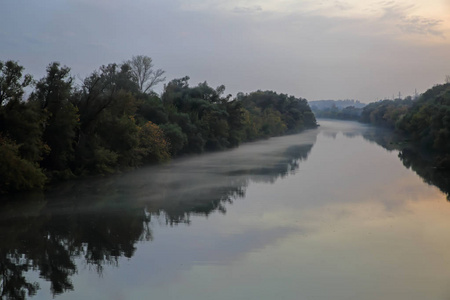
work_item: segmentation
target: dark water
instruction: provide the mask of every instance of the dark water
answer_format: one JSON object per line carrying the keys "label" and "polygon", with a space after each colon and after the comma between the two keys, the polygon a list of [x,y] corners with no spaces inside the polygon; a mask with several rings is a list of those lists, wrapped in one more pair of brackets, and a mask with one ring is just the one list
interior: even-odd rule
{"label": "dark water", "polygon": [[447,178],[436,174],[408,153],[395,151],[384,133],[357,123],[347,122],[321,121],[321,128],[296,135],[277,138],[244,145],[234,150],[181,159],[160,167],[150,167],[112,177],[71,182],[54,189],[45,195],[18,196],[23,199],[0,206],[0,288],[3,298],[20,298],[34,292],[33,299],[195,299],[450,299],[450,206],[445,193],[449,190]]}

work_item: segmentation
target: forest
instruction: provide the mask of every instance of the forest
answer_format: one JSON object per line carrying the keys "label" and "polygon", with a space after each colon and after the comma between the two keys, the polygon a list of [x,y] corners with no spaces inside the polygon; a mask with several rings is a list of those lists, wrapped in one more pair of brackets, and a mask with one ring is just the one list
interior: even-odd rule
{"label": "forest", "polygon": [[432,157],[432,163],[434,167],[441,169],[450,170],[450,82],[446,82],[448,83],[436,85],[428,90],[420,96],[413,98],[409,96],[404,99],[385,100],[368,104],[362,111],[360,121],[389,128],[393,130],[405,138],[405,141],[414,145],[422,151],[427,151]]}
{"label": "forest", "polygon": [[163,69],[154,69],[151,57],[138,55],[125,62],[103,65],[86,77],[77,81],[70,73],[70,68],[57,62],[50,63],[43,78],[36,80],[24,72],[24,67],[14,61],[0,61],[0,193],[6,193],[44,188],[53,182],[87,176],[104,175],[136,168],[144,164],[165,162],[176,156],[234,148],[244,142],[298,132],[317,126],[316,119],[305,99],[269,91],[257,91],[246,94],[238,93],[236,97],[225,95],[225,86],[211,87],[206,81],[195,86],[189,86],[189,77],[174,79],[165,84],[162,94],[153,93],[153,87],[165,80]]}

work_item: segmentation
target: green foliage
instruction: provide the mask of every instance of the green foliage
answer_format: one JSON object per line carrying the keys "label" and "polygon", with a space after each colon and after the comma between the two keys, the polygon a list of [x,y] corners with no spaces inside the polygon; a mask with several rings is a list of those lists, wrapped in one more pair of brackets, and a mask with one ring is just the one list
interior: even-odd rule
{"label": "green foliage", "polygon": [[283,94],[278,94],[272,91],[257,91],[247,95],[241,94],[238,95],[238,100],[242,102],[243,107],[250,113],[245,117],[246,129],[246,135],[248,140],[273,136],[289,133],[295,133],[308,128],[313,128],[317,126],[316,120],[306,100],[301,98],[297,98]]}
{"label": "green foliage", "polygon": [[73,160],[74,150],[74,140],[78,126],[78,109],[69,101],[72,91],[72,79],[69,74],[70,70],[68,67],[60,67],[60,63],[54,62],[47,67],[47,75],[37,83],[35,91],[30,98],[30,103],[36,103],[46,117],[42,139],[45,144],[49,147],[50,152],[45,155],[41,165],[44,168],[55,174],[65,174],[64,177],[70,176],[71,172],[69,168],[69,163]]}
{"label": "green foliage", "polygon": [[449,137],[450,127],[450,83],[438,85],[430,89],[421,96],[411,107],[405,115],[399,122],[397,128],[403,132],[411,136],[413,140],[419,143],[424,147],[441,153],[447,157],[450,152],[450,141]]}
{"label": "green foliage", "polygon": [[139,146],[142,152],[144,162],[164,162],[170,160],[169,145],[166,139],[163,131],[155,124],[149,121],[145,125],[140,128],[139,133]]}
{"label": "green foliage", "polygon": [[[70,75],[70,69],[55,62],[47,67],[46,76],[37,82],[31,96],[24,102],[24,88],[31,83],[31,76],[22,76],[23,67],[14,62],[0,62],[0,122],[1,152],[5,161],[0,170],[0,176],[5,179],[0,192],[38,188],[42,188],[47,179],[51,181],[85,175],[105,174],[136,167],[144,163],[157,163],[169,160],[171,156],[220,150],[238,146],[241,142],[296,132],[316,126],[316,121],[306,100],[269,91],[258,91],[247,95],[241,94],[235,99],[231,99],[231,95],[224,95],[225,86],[213,88],[204,82],[192,87],[188,85],[189,77],[171,80],[165,87],[161,97],[151,91],[151,87],[164,79],[161,70],[152,70],[150,58],[139,56],[123,64],[110,64],[102,66],[87,76],[78,87]],[[139,75],[139,67],[147,67],[147,73]],[[445,138],[446,133],[442,132],[440,137]]]}
{"label": "green foliage", "polygon": [[241,102],[236,100],[231,100],[233,101],[226,102],[227,120],[229,130],[228,135],[228,142],[230,147],[235,147],[239,145],[244,139],[245,135],[245,118],[247,111],[243,107]]}
{"label": "green foliage", "polygon": [[179,153],[184,147],[187,144],[188,140],[187,135],[183,132],[181,127],[179,125],[171,123],[167,123],[159,126],[163,131],[170,145],[170,152],[173,156]]}
{"label": "green foliage", "polygon": [[139,144],[138,127],[135,123],[135,121],[130,115],[114,115],[107,111],[103,116],[103,117],[96,132],[100,147],[108,149],[117,155],[116,165],[113,167],[116,169],[124,169],[140,165],[140,160],[136,152]]}
{"label": "green foliage", "polygon": [[334,106],[323,108],[319,108],[312,106],[312,110],[315,116],[319,118],[325,118],[345,120],[359,120],[361,116],[363,110],[364,109],[353,106],[348,106],[343,108],[337,107],[335,104]]}
{"label": "green foliage", "polygon": [[105,174],[111,174],[116,170],[118,158],[118,154],[112,151],[101,146],[98,146],[93,149],[93,155],[91,171],[90,173]]}
{"label": "green foliage", "polygon": [[24,93],[24,89],[23,88],[31,84],[33,78],[29,75],[26,75],[22,78],[23,67],[16,62],[12,61],[5,61],[7,62],[0,61],[0,107],[6,103],[11,100],[21,100]]}
{"label": "green foliage", "polygon": [[32,81],[29,75],[22,76],[23,67],[12,61],[8,61],[4,63],[0,61],[0,179],[0,193],[21,190],[28,190],[43,187],[46,181],[46,177],[42,171],[38,164],[48,149],[42,140],[43,126],[45,118],[38,108],[29,103],[22,102],[24,87],[28,86]]}
{"label": "green foliage", "polygon": [[137,112],[136,113],[138,117],[143,120],[143,124],[147,120],[159,125],[167,123],[169,121],[167,113],[163,105],[161,100],[157,94],[144,94],[141,99],[138,100]]}
{"label": "green foliage", "polygon": [[71,102],[78,108],[80,116],[78,133],[75,139],[75,159],[76,163],[74,167],[76,174],[82,174],[111,173],[119,169],[125,169],[142,164],[138,149],[139,142],[138,129],[135,118],[138,105],[134,92],[138,91],[136,85],[132,82],[129,68],[112,64],[100,68],[85,79],[81,88],[75,92]]}
{"label": "green foliage", "polygon": [[413,143],[420,146],[424,149],[430,151],[434,154],[436,167],[441,168],[448,169],[450,165],[450,83],[437,85],[428,90],[415,101],[408,97],[406,99],[386,100],[370,104],[365,107],[362,114],[361,121],[386,126],[395,130],[411,139]]}
{"label": "green foliage", "polygon": [[[229,137],[228,114],[226,108],[228,97],[221,96],[224,90],[223,85],[214,90],[204,82],[195,87],[189,87],[188,81],[189,77],[172,80],[166,87],[162,100],[165,108],[168,113],[170,122],[177,124],[187,138],[187,142],[184,147],[175,151],[182,153],[202,152],[205,150],[217,150],[227,148],[229,144],[228,137]],[[183,138],[180,134],[171,138]]]}
{"label": "green foliage", "polygon": [[9,101],[6,105],[0,108],[0,134],[11,139],[18,145],[20,156],[25,159],[32,162],[40,162],[44,154],[48,153],[49,149],[42,140],[43,130],[46,118],[45,114],[35,105],[31,103],[26,103],[15,99]]}
{"label": "green foliage", "polygon": [[20,157],[19,150],[19,146],[10,140],[0,135],[0,172],[1,176],[0,185],[0,193],[12,191],[38,189],[43,188],[46,178],[42,171],[37,164]]}
{"label": "green foliage", "polygon": [[263,123],[261,129],[262,134],[266,137],[283,135],[282,134],[287,130],[287,125],[285,124],[281,118],[281,113],[271,108],[268,108],[263,111],[262,115]]}
{"label": "green foliage", "polygon": [[404,117],[408,110],[412,105],[413,101],[410,96],[405,99],[387,100],[371,103],[364,107],[361,116],[361,122],[371,123],[375,125],[387,127],[393,129],[396,127],[396,123]]}

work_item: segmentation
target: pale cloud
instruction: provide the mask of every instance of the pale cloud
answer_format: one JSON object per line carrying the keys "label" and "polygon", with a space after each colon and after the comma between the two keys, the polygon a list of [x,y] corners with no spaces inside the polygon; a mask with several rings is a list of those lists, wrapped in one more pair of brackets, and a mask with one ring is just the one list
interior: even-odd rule
{"label": "pale cloud", "polygon": [[[450,36],[450,26],[444,5],[442,5],[443,10],[439,14],[436,10],[422,9],[425,5],[423,1],[385,1],[363,2],[350,0],[346,2],[328,1],[330,2],[319,2],[315,5],[311,5],[308,14],[313,16],[336,19],[340,20],[338,26],[332,29],[334,31],[344,30],[369,36],[378,36],[383,35],[392,40],[397,40],[414,44],[445,44],[450,45],[450,40],[446,37]],[[347,26],[349,23],[351,27]]]}
{"label": "pale cloud", "polygon": [[346,11],[351,10],[353,7],[354,6],[346,2],[339,1],[335,1],[334,4],[335,8],[339,10]]}
{"label": "pale cloud", "polygon": [[[273,19],[282,21],[293,16],[300,18],[305,17],[319,17],[346,20],[353,20],[361,23],[361,28],[371,29],[364,34],[371,35],[378,35],[382,34],[401,40],[409,40],[418,43],[436,42],[441,43],[450,43],[446,38],[450,31],[450,26],[448,6],[447,0],[433,0],[432,6],[429,1],[405,0],[386,1],[334,0],[311,1],[307,0],[276,0],[229,0],[225,1],[217,0],[199,0],[181,4],[182,9],[193,11],[205,12],[225,15],[233,13],[241,13],[245,14],[264,13],[259,15],[259,22]],[[355,26],[354,30],[360,30]]]}
{"label": "pale cloud", "polygon": [[233,9],[233,12],[238,13],[242,13],[246,14],[253,13],[261,12],[262,11],[262,7],[257,5],[257,6],[246,7],[242,6],[238,6]]}
{"label": "pale cloud", "polygon": [[436,18],[429,17],[418,15],[419,10],[417,5],[409,3],[397,3],[393,1],[382,3],[381,7],[382,13],[378,20],[388,26],[394,26],[400,29],[402,34],[413,35],[419,35],[444,38],[443,20]]}
{"label": "pale cloud", "polygon": [[444,31],[440,28],[443,22],[443,20],[426,18],[418,16],[414,16],[410,17],[403,17],[398,25],[405,33],[417,34],[437,36],[444,38]]}
{"label": "pale cloud", "polygon": [[215,11],[224,14],[235,12],[236,8],[241,9],[239,8],[255,10],[255,8],[259,10],[264,10],[265,12],[285,14],[297,11],[297,12],[307,10],[315,2],[308,0],[299,1],[291,0],[276,0],[278,1],[270,0],[229,0],[225,1],[217,0],[200,0],[187,3],[180,2],[181,8],[186,10],[207,11]]}

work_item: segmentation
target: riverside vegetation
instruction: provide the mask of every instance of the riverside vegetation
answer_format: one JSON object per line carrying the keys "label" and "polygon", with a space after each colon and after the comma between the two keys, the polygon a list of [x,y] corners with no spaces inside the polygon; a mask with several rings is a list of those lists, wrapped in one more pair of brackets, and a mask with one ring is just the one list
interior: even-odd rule
{"label": "riverside vegetation", "polygon": [[339,105],[345,101],[313,101],[309,103],[316,117],[351,120],[367,123],[391,130],[395,135],[387,133],[391,140],[392,147],[398,150],[411,152],[421,156],[433,168],[449,171],[450,167],[450,78],[446,78],[447,83],[436,85],[420,95],[410,96],[403,99],[399,98],[392,100],[382,100],[358,107],[352,103],[348,106]]}
{"label": "riverside vegetation", "polygon": [[[400,142],[414,145],[415,149],[408,148],[407,151],[411,151],[426,152],[433,167],[444,170],[450,170],[450,83],[436,85],[428,90],[420,96],[413,98],[409,96],[403,99],[387,100],[371,103],[364,107],[361,116],[360,121],[389,128],[397,133],[403,138]],[[406,146],[400,146],[404,151]]]}
{"label": "riverside vegetation", "polygon": [[45,77],[36,81],[29,75],[23,74],[24,68],[14,61],[0,62],[0,193],[4,193],[34,189],[42,189],[50,182],[85,176],[111,173],[137,167],[146,163],[160,163],[179,155],[219,150],[235,147],[243,142],[297,132],[317,126],[315,118],[306,100],[270,91],[258,91],[247,94],[240,93],[234,98],[230,95],[224,96],[225,86],[211,88],[206,81],[193,87],[189,85],[189,76],[172,80],[165,85],[161,96],[151,90],[157,84],[165,80],[163,70],[154,70],[151,58],[139,55],[121,64],[114,63],[102,66],[77,84],[70,74],[70,68],[55,62],[48,65]]}

